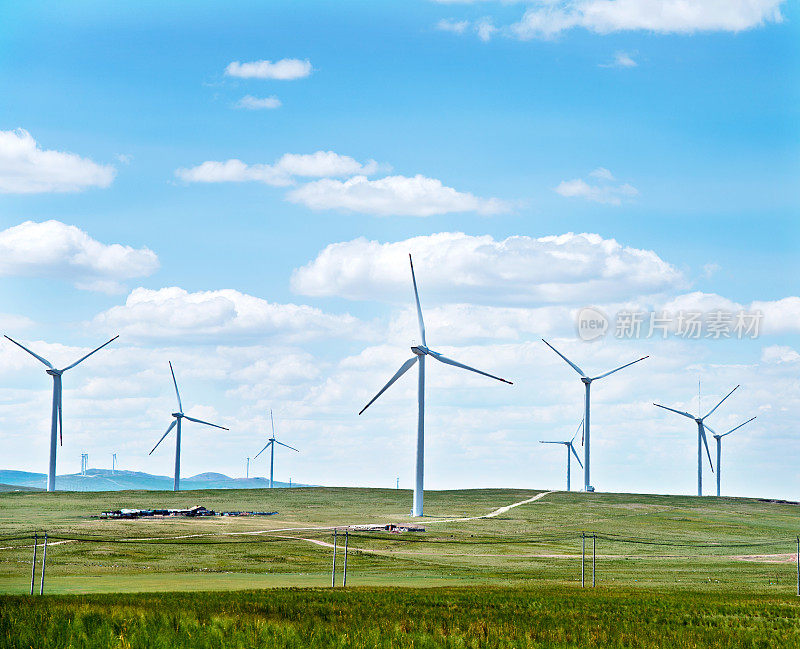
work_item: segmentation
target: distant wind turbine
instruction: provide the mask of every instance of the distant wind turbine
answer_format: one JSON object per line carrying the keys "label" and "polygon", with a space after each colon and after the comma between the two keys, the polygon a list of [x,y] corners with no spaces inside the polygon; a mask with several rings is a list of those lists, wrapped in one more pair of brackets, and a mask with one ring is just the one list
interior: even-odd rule
{"label": "distant wind turbine", "polygon": [[299,450],[281,442],[276,439],[275,436],[274,420],[272,411],[270,408],[270,414],[272,434],[264,448],[254,457],[254,461],[265,449],[269,448],[271,449],[270,454],[270,470],[269,489],[273,488],[274,453],[275,443],[298,452]]}
{"label": "distant wind turbine", "polygon": [[540,440],[540,443],[545,444],[558,444],[565,445],[566,449],[567,464],[566,481],[566,490],[571,491],[571,455],[574,455],[579,464],[583,467],[583,464],[574,448],[573,441],[583,426],[583,421],[582,419],[572,439],[568,441],[546,441]]}
{"label": "distant wind turbine", "polygon": [[164,434],[150,452],[149,455],[151,455],[172,430],[177,426],[176,437],[174,480],[174,491],[180,491],[180,464],[181,442],[181,423],[183,418],[193,422],[198,423],[225,430],[229,429],[218,425],[184,415],[180,396],[173,368],[170,361],[169,365],[172,376],[178,403],[178,411],[171,414],[175,419],[169,426]]}
{"label": "distant wind turbine", "polygon": [[512,382],[476,369],[448,358],[428,348],[426,343],[425,330],[411,255],[409,253],[409,258],[419,326],[422,344],[411,347],[414,356],[405,362],[390,380],[386,384],[359,413],[360,415],[406,372],[416,363],[419,363],[418,370],[418,416],[415,483],[413,498],[412,516],[423,516],[424,449],[424,410],[425,388],[425,357],[429,356],[440,362],[473,372],[508,384]]}
{"label": "distant wind turbine", "polygon": [[53,390],[50,447],[47,491],[55,491],[56,471],[56,457],[58,442],[63,443],[62,374],[75,367],[92,355],[118,338],[120,336],[116,336],[70,365],[62,369],[57,369],[47,360],[6,335],[5,338],[33,356],[47,367],[46,373],[53,377]]}
{"label": "distant wind turbine", "polygon": [[584,408],[584,477],[584,491],[594,491],[590,479],[590,388],[592,382],[606,377],[612,374],[641,361],[650,356],[645,356],[603,374],[593,377],[588,377],[581,368],[568,359],[550,344],[545,339],[541,340],[549,347],[581,376],[581,381],[584,385],[585,389]]}
{"label": "distant wind turbine", "polygon": [[739,384],[732,390],[721,400],[703,417],[694,416],[686,412],[671,408],[655,403],[653,405],[686,417],[692,419],[696,422],[698,431],[697,448],[697,480],[698,496],[702,496],[702,449],[704,444],[707,453],[708,459],[712,472],[714,471],[706,436],[705,431],[708,427],[704,424],[704,420],[710,416],[739,386]]}
{"label": "distant wind turbine", "polygon": [[707,429],[711,432],[716,442],[717,469],[716,474],[717,497],[721,495],[720,491],[721,473],[721,439],[754,420],[755,416],[750,419],[737,426],[723,434],[716,434],[710,427],[706,426]]}

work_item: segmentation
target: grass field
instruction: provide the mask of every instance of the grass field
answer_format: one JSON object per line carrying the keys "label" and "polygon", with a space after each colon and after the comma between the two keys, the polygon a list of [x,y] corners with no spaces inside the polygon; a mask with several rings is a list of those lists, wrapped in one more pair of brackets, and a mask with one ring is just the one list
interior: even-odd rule
{"label": "grass field", "polygon": [[[501,506],[519,502],[541,492],[495,489],[426,493],[425,534],[358,533],[350,535],[349,584],[398,586],[576,584],[580,578],[581,531],[597,532],[597,577],[601,585],[649,588],[672,587],[705,591],[791,594],[795,587],[794,540],[800,525],[800,506],[744,499],[556,492],[492,518],[464,521],[455,519],[481,516]],[[408,522],[409,491],[311,488],[240,491],[57,493],[0,493],[0,536],[11,537],[47,530],[50,535],[103,540],[52,542],[48,550],[47,587],[48,593],[72,593],[228,589],[325,585],[330,583],[332,527],[358,523]],[[273,517],[105,521],[95,517],[104,509],[126,507],[184,507],[196,504],[219,510],[278,510]],[[31,540],[0,542],[0,593],[26,593],[30,587]],[[621,542],[618,537],[641,542]]]}
{"label": "grass field", "polygon": [[[745,499],[497,490],[427,492],[423,533],[350,533],[347,588],[330,589],[332,527],[364,523],[408,523],[408,491],[312,488],[239,491],[68,493],[0,492],[0,642],[7,649],[21,647],[647,647],[800,647],[800,599],[796,595],[795,539],[800,525],[800,506]],[[128,507],[188,507],[197,503],[216,510],[278,510],[271,517],[140,520],[99,520],[100,511]],[[49,533],[46,597],[29,597],[32,532]],[[580,588],[582,532],[597,533],[597,588],[591,589],[591,538],[587,539],[586,589]],[[488,518],[475,518],[540,494],[539,498]]]}
{"label": "grass field", "polygon": [[800,604],[790,597],[713,593],[615,590],[552,586],[535,588],[338,589],[293,589],[257,591],[88,596],[80,597],[53,596],[42,598],[0,596],[0,644],[6,649],[80,647],[185,647],[195,649],[218,647],[327,647],[374,648],[405,647],[500,648],[545,647],[652,648],[657,647],[768,648],[800,646]]}

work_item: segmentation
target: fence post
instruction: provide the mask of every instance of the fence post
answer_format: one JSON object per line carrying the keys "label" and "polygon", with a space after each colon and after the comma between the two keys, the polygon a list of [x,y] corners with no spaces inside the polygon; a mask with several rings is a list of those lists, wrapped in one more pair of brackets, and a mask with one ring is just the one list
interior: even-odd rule
{"label": "fence post", "polygon": [[582,589],[585,585],[585,533],[583,532],[581,533],[582,541],[582,549],[581,570],[581,583]]}
{"label": "fence post", "polygon": [[592,566],[592,587],[594,588],[596,584],[595,575],[596,553],[596,534],[593,533],[593,544],[592,549],[593,553]]}
{"label": "fence post", "polygon": [[800,596],[800,536],[796,537],[797,547],[797,560],[796,558],[797,564],[797,595]]}
{"label": "fence post", "polygon": [[348,554],[349,531],[346,530],[345,543],[344,567],[343,586],[346,587],[347,581],[347,576]]}
{"label": "fence post", "polygon": [[337,541],[337,532],[334,528],[334,542],[333,553],[332,576],[332,582],[331,586],[335,588],[335,579],[336,563]]}
{"label": "fence post", "polygon": [[38,534],[34,534],[34,544],[32,564],[32,568],[31,585],[30,594],[32,595],[34,594],[36,562],[37,554],[38,538]]}
{"label": "fence post", "polygon": [[40,591],[40,595],[43,595],[44,590],[46,562],[47,546],[48,539],[45,531],[44,540],[43,552],[42,561],[41,576]]}

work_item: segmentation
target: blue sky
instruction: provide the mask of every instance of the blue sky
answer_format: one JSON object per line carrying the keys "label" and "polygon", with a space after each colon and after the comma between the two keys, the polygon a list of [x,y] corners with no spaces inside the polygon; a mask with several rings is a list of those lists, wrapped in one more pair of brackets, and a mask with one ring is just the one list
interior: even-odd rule
{"label": "blue sky", "polygon": [[[532,442],[571,427],[575,412],[569,370],[550,359],[538,338],[551,335],[601,367],[643,352],[660,359],[651,372],[608,383],[605,452],[598,404],[598,488],[659,491],[649,479],[660,452],[641,430],[667,431],[686,453],[674,457],[687,474],[659,476],[665,490],[692,493],[691,435],[648,405],[654,399],[690,400],[699,374],[707,378],[709,396],[744,383],[730,422],[769,407],[742,438],[730,492],[793,496],[799,476],[789,460],[772,469],[766,447],[772,435],[797,455],[790,405],[798,405],[797,225],[800,64],[797,2],[698,2],[696,15],[675,17],[669,0],[567,2],[546,5],[538,2],[246,3],[6,3],[0,10],[5,35],[0,45],[0,127],[12,147],[28,134],[28,160],[0,150],[0,244],[18,253],[0,269],[3,330],[70,357],[109,333],[122,333],[116,350],[72,379],[75,406],[58,471],[74,470],[84,449],[98,466],[123,435],[128,466],[169,472],[169,451],[144,459],[171,405],[163,369],[169,356],[180,360],[200,402],[234,429],[226,443],[203,430],[184,461],[187,474],[204,470],[239,471],[243,457],[258,450],[265,409],[273,406],[306,454],[286,459],[297,480],[335,484],[410,484],[414,403],[410,381],[367,419],[350,417],[394,371],[414,333],[405,265],[395,263],[401,247],[416,253],[424,309],[452,324],[439,327],[451,354],[520,378],[512,393],[442,372],[443,387],[432,385],[429,442],[429,484],[436,487],[500,484],[554,487],[561,482],[562,464]],[[703,303],[768,304],[764,322],[776,323],[756,341],[616,341],[575,343],[573,310],[592,303],[614,313],[623,303],[653,308],[677,301],[694,304]],[[3,347],[1,427],[9,445],[7,468],[45,470],[48,384],[15,350]],[[598,292],[594,276],[615,254],[599,243],[584,250],[572,238],[560,245],[579,262],[551,265],[537,243],[510,257],[507,237],[537,238],[583,232],[656,256],[650,266],[622,258],[619,279]],[[311,70],[292,79],[248,78],[225,73],[232,62],[308,60]],[[359,165],[360,172],[285,174],[282,155],[333,152],[339,165]],[[200,165],[236,159],[248,165],[235,180],[190,175]],[[128,245],[134,251],[105,265],[85,260],[104,249],[76,240],[72,225],[97,245]],[[278,108],[237,108],[245,96],[278,99]],[[322,263],[323,250],[361,237],[390,247],[343,245]],[[490,237],[490,252],[472,260],[474,237]],[[63,225],[47,230],[9,228],[51,220]],[[243,306],[242,298],[202,292],[228,290],[263,301]],[[270,183],[244,178],[277,170],[285,175]],[[468,239],[443,244],[432,235],[463,232]],[[51,166],[31,152],[36,149],[61,155]],[[752,464],[771,468],[768,478],[745,473]],[[423,176],[427,193],[413,194],[411,180]],[[390,448],[396,460],[384,471],[376,467]],[[553,283],[553,295],[532,289],[537,282]],[[540,26],[534,35],[520,30],[526,19]],[[461,318],[483,318],[477,334]],[[35,254],[20,254],[27,240],[36,241]],[[348,183],[360,176],[366,199]],[[625,413],[632,418],[619,428],[610,424]],[[167,286],[187,292],[164,297]]]}

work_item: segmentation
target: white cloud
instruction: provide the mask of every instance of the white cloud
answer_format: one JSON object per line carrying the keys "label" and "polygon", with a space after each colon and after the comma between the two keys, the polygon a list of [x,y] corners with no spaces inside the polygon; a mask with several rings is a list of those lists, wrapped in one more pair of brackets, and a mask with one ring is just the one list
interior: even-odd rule
{"label": "white cloud", "polygon": [[489,42],[498,29],[489,18],[484,18],[476,22],[475,27],[475,31],[481,41],[485,42]]}
{"label": "white cloud", "polygon": [[580,198],[597,203],[615,205],[621,205],[624,200],[630,200],[639,194],[638,190],[630,184],[615,182],[615,178],[608,169],[601,167],[592,171],[589,175],[599,180],[600,184],[591,185],[582,179],[574,179],[562,181],[553,190],[562,196],[570,198]]}
{"label": "white cloud", "polygon": [[140,340],[170,340],[176,343],[188,343],[211,340],[219,341],[221,336],[249,339],[264,339],[275,337],[291,341],[302,341],[321,337],[368,336],[368,329],[353,316],[328,314],[310,306],[274,303],[230,289],[190,292],[178,287],[171,287],[154,290],[139,287],[130,293],[124,305],[116,306],[98,315],[93,323],[105,330],[123,333],[126,338]]}
{"label": "white cloud", "polygon": [[242,63],[238,61],[233,61],[226,67],[225,74],[233,77],[251,79],[293,80],[308,77],[312,71],[310,60],[288,59],[282,59],[274,62],[263,60]]}
{"label": "white cloud", "polygon": [[680,0],[563,0],[554,2],[545,2],[526,11],[521,20],[510,27],[510,34],[522,40],[551,37],[569,29],[580,28],[602,34],[622,31],[641,30],[662,33],[692,33],[700,31],[717,31],[738,32],[783,20],[780,8],[784,0]]}
{"label": "white cloud", "polygon": [[438,22],[436,26],[438,30],[462,34],[469,26],[470,22],[465,20],[461,21],[458,21],[443,19]]}
{"label": "white cloud", "polygon": [[628,54],[621,51],[616,52],[613,65],[617,67],[636,67],[637,65],[636,61]]}
{"label": "white cloud", "polygon": [[800,362],[800,354],[793,348],[786,346],[780,346],[776,345],[763,348],[761,358],[762,362],[772,364],[777,364],[796,363]]}
{"label": "white cloud", "polygon": [[101,165],[72,153],[41,149],[33,138],[26,130],[19,129],[0,132],[0,193],[21,193],[75,192],[91,187],[108,187],[113,180],[116,172],[113,166]]}
{"label": "white cloud", "polygon": [[250,110],[277,109],[282,105],[281,100],[274,96],[261,98],[250,95],[245,95],[236,103],[236,107],[239,108]]}
{"label": "white cloud", "polygon": [[52,220],[39,223],[28,221],[0,232],[0,276],[44,277],[72,281],[78,288],[111,292],[122,290],[120,280],[150,275],[159,268],[157,254],[146,248],[137,249],[119,244],[104,244],[92,238],[85,232],[74,226]]}
{"label": "white cloud", "polygon": [[596,234],[569,234],[536,238],[518,235],[497,241],[489,235],[473,236],[462,233],[441,233],[390,243],[381,243],[362,238],[328,245],[308,264],[294,271],[291,282],[293,290],[301,294],[316,296],[337,296],[349,299],[407,300],[410,290],[408,254],[412,252],[424,298],[453,303],[500,304],[528,306],[535,302],[556,303],[581,302],[592,303],[645,294],[653,294],[686,285],[682,274],[652,251],[623,246],[613,239],[605,239]]}
{"label": "white cloud", "polygon": [[257,164],[249,165],[238,159],[231,159],[223,162],[217,161],[207,161],[195,167],[177,169],[175,175],[183,181],[193,183],[252,182],[259,182],[273,186],[285,186],[293,184],[293,176],[309,177],[346,176],[357,174],[373,174],[379,167],[373,159],[362,164],[349,156],[337,154],[331,151],[318,151],[311,154],[284,154],[275,164]]}
{"label": "white cloud", "polygon": [[475,212],[481,214],[495,214],[509,211],[510,205],[496,198],[482,198],[444,186],[440,180],[418,175],[413,177],[393,176],[372,180],[360,175],[344,181],[325,179],[309,183],[289,192],[287,199],[292,202],[299,203],[316,210],[331,209],[373,214],[378,216],[401,215],[422,217],[457,212]]}

